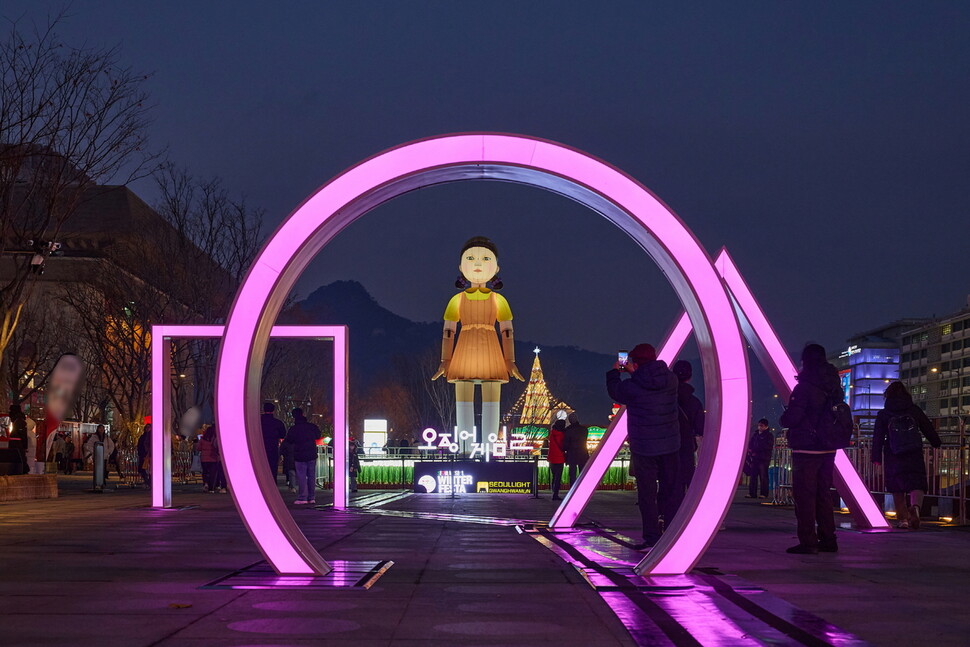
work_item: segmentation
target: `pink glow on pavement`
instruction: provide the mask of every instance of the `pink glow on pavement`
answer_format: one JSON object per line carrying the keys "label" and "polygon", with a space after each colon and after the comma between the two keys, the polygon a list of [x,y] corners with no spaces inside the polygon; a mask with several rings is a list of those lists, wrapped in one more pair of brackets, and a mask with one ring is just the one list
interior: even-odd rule
{"label": "pink glow on pavement", "polygon": [[[704,360],[704,373],[711,396],[708,408],[714,429],[711,445],[720,446],[711,459],[709,479],[698,478],[697,514],[674,522],[668,545],[658,545],[651,553],[645,571],[666,573],[683,572],[696,561],[716,530],[733,492],[724,484],[736,478],[745,444],[748,416],[748,384],[747,357],[732,305],[708,255],[681,221],[642,186],[618,170],[583,153],[551,142],[519,136],[495,134],[460,134],[413,142],[380,154],[352,168],[322,187],[288,218],[266,244],[239,291],[229,317],[219,361],[217,392],[219,428],[240,430],[256,424],[254,394],[258,393],[258,367],[251,364],[265,346],[269,321],[274,321],[284,298],[308,263],[341,229],[371,208],[366,200],[380,187],[383,201],[410,190],[457,179],[509,179],[505,171],[516,172],[513,181],[562,192],[597,209],[635,239],[666,273],[690,316]],[[263,528],[283,521],[264,503],[241,513],[255,539],[272,564],[282,572],[309,572],[317,568],[308,552],[279,544],[281,534],[305,547],[309,544],[289,530]],[[227,471],[243,469],[245,455],[226,455]],[[244,481],[245,495],[257,498],[264,495],[253,480]],[[451,168],[457,172],[449,177],[445,170]],[[675,534],[685,541],[673,542]]]}
{"label": "pink glow on pavement", "polygon": [[586,463],[575,484],[571,485],[562,502],[555,512],[549,523],[549,527],[554,530],[560,530],[572,528],[582,513],[612,462],[620,450],[627,437],[627,426],[626,407],[621,407],[611,422],[589,460]]}

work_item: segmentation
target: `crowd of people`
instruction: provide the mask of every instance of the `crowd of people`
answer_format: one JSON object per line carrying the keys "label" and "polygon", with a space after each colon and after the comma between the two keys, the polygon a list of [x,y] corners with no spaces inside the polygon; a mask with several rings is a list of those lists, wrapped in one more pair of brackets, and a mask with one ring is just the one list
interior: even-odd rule
{"label": "crowd of people", "polygon": [[[638,344],[606,374],[606,388],[613,401],[626,406],[631,473],[636,481],[637,501],[641,518],[642,540],[636,548],[644,550],[656,544],[679,510],[695,473],[697,452],[704,435],[705,407],[695,394],[692,365],[682,359],[669,368],[651,344]],[[848,441],[837,440],[839,407],[844,407],[844,391],[836,368],[827,361],[824,348],[815,343],[804,346],[796,385],[780,419],[791,454],[791,495],[794,502],[798,542],[786,550],[791,554],[809,554],[838,551],[832,494],[835,455]],[[872,444],[872,461],[884,469],[886,488],[894,498],[898,528],[919,529],[927,478],[923,452],[924,439],[937,448],[942,443],[931,421],[913,400],[904,383],[893,381],[885,391],[885,407],[876,416]],[[281,468],[295,505],[315,504],[318,444],[323,433],[299,408],[293,409],[290,428],[275,416],[276,405],[266,401],[260,421],[267,465],[275,481]],[[53,464],[56,469],[68,475],[100,454],[106,482],[112,465],[121,477],[117,446],[102,424],[79,448],[70,434],[55,432],[47,442],[46,460],[30,460],[28,421],[18,405],[11,405],[9,437],[18,440],[22,450],[23,473],[36,472],[35,462]],[[548,429],[547,452],[553,501],[560,501],[564,476],[573,485],[588,459],[588,432],[576,412],[562,413]],[[770,496],[769,470],[776,441],[767,419],[761,417],[748,440],[744,472],[750,477],[747,498],[764,499]],[[207,425],[193,441],[193,471],[200,471],[205,492],[224,493],[228,490],[216,426]],[[138,472],[147,488],[151,484],[151,424],[146,425],[137,443]],[[360,465],[358,444],[351,438],[349,461],[350,490],[356,491]],[[412,444],[405,440],[401,446],[407,451]]]}
{"label": "crowd of people", "polygon": [[[631,471],[636,481],[642,528],[641,550],[653,546],[676,515],[694,474],[696,449],[704,434],[703,407],[691,388],[692,366],[681,360],[670,369],[650,344],[640,344],[630,351],[626,363],[617,362],[606,375],[606,387],[613,400],[627,407],[628,440],[631,454]],[[809,554],[838,551],[832,492],[836,451],[848,446],[852,428],[837,369],[827,361],[824,347],[810,343],[803,348],[797,382],[779,422],[787,431],[787,444],[791,451],[792,484],[798,543],[786,549],[789,554]],[[885,391],[885,407],[876,417],[872,448],[872,462],[884,466],[886,488],[893,494],[899,529],[919,528],[922,503],[927,487],[927,474],[922,452],[924,439],[937,448],[942,442],[923,410],[915,405],[904,383],[894,380]],[[776,441],[767,419],[761,418],[749,439],[744,471],[750,476],[748,499],[769,497],[769,467]],[[550,455],[554,444],[562,443],[561,435],[550,435]],[[558,487],[554,484],[554,496],[558,499]],[[557,448],[556,460],[562,460]]]}

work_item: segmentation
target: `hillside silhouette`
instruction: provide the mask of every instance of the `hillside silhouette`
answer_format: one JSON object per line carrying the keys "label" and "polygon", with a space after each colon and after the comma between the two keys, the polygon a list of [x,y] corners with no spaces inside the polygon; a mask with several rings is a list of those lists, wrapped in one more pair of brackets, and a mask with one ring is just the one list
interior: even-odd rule
{"label": "hillside silhouette", "polygon": [[[392,380],[394,364],[410,363],[433,370],[437,367],[441,338],[441,322],[415,322],[392,312],[380,305],[361,284],[355,281],[337,281],[318,288],[304,299],[295,303],[281,318],[282,323],[349,325],[349,358],[351,378],[351,399],[362,398],[383,381]],[[528,377],[534,357],[533,350],[536,346],[541,348],[540,358],[546,379],[553,394],[575,408],[585,424],[606,424],[612,402],[605,391],[604,375],[614,360],[613,356],[568,346],[545,345],[541,340],[516,340],[517,365],[524,376]],[[525,388],[525,383],[514,380],[503,389],[503,414]]]}

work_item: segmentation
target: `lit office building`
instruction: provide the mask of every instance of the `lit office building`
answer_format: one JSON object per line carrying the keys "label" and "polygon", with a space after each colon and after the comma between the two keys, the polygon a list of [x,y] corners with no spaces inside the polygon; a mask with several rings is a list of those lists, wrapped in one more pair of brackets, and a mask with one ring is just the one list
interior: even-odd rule
{"label": "lit office building", "polygon": [[871,435],[876,415],[883,407],[884,401],[883,394],[888,384],[900,378],[900,345],[904,332],[927,322],[927,319],[902,319],[855,336],[849,339],[847,348],[830,357],[830,361],[838,367],[846,398],[861,434],[865,436]]}
{"label": "lit office building", "polygon": [[936,319],[907,331],[902,337],[900,362],[900,377],[909,386],[917,403],[932,417],[940,417],[940,428],[946,430],[957,427],[956,416],[970,415],[970,297],[968,305],[958,312],[945,317]]}

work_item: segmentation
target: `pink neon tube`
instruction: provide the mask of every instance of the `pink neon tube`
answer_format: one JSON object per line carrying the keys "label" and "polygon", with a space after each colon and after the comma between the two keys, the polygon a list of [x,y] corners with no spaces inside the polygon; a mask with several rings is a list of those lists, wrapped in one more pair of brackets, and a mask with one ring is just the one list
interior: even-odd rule
{"label": "pink neon tube", "polygon": [[[221,338],[225,330],[224,326],[190,325],[165,325],[152,327],[152,380],[153,428],[158,432],[153,436],[152,473],[152,502],[155,507],[171,508],[171,462],[163,459],[171,452],[160,445],[170,435],[171,425],[169,408],[165,404],[163,390],[169,379],[169,361],[164,352],[164,340],[172,338]],[[334,458],[336,467],[346,464],[348,443],[346,406],[347,388],[347,342],[346,327],[342,326],[273,326],[270,337],[330,340],[334,341]],[[237,487],[253,487],[243,476],[247,473],[254,475],[261,473],[256,466],[263,463],[263,459],[253,456],[252,447],[262,442],[260,438],[233,438],[233,449],[245,450],[243,461],[247,466],[241,473],[236,469],[226,475],[235,498]],[[347,504],[346,476],[340,477],[346,470],[336,469],[334,503],[337,508],[345,508]],[[254,514],[259,515],[260,511],[252,511],[250,501],[236,499],[237,507],[246,518]],[[225,434],[220,430],[221,437],[229,437],[233,434]]]}
{"label": "pink neon tube", "polygon": [[[265,347],[268,322],[274,321],[282,301],[309,262],[338,232],[373,206],[376,193],[382,201],[423,186],[461,179],[505,179],[560,192],[594,208],[627,232],[662,267],[686,307],[705,360],[704,372],[710,391],[718,393],[709,407],[713,424],[723,431],[717,437],[718,452],[711,458],[710,473],[693,516],[676,535],[683,540],[652,550],[656,572],[682,572],[696,561],[713,534],[730,498],[724,484],[735,480],[745,445],[748,414],[747,358],[733,307],[708,255],[684,224],[642,185],[599,159],[551,142],[520,136],[496,134],[461,134],[421,140],[381,153],[344,172],[309,198],[285,221],[265,245],[237,295],[227,323],[219,361],[217,392],[219,428],[240,431],[255,423],[247,401],[253,399],[258,349]],[[305,541],[289,530],[282,531],[290,540],[280,543],[280,531],[262,528],[283,523],[277,511],[255,504],[249,514],[241,510],[248,527],[271,563],[282,572],[315,572],[319,568]],[[239,481],[237,499],[262,496],[255,483]],[[244,456],[226,455],[227,469],[244,469]]]}

